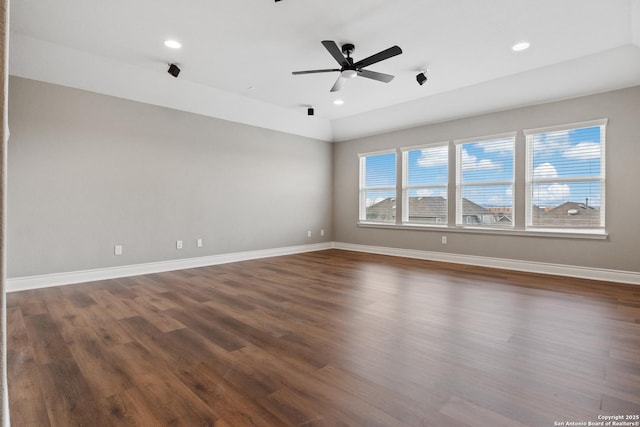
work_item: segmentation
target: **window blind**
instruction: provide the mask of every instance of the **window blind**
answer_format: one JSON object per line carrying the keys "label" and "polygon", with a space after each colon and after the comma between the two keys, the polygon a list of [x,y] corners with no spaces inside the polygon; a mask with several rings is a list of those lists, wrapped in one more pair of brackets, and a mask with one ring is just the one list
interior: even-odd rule
{"label": "window blind", "polygon": [[513,198],[515,133],[478,140],[456,141],[456,226],[496,227],[513,228]]}
{"label": "window blind", "polygon": [[383,222],[396,223],[396,153],[395,152],[389,152],[365,154],[360,154],[360,202],[359,217],[360,221]]}
{"label": "window blind", "polygon": [[427,146],[403,149],[403,222],[417,224],[444,225],[448,224],[448,176],[449,148],[448,143],[440,143]]}
{"label": "window blind", "polygon": [[527,148],[527,228],[540,229],[604,229],[605,163],[604,158],[606,121],[595,121],[581,124],[530,131],[525,131]]}

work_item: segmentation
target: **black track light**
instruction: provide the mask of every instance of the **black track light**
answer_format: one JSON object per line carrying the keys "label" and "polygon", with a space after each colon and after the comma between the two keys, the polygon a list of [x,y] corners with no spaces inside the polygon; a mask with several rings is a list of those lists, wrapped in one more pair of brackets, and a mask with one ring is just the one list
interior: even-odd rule
{"label": "black track light", "polygon": [[421,85],[422,85],[427,81],[427,77],[425,74],[425,72],[420,72],[416,77],[417,82]]}
{"label": "black track light", "polygon": [[308,117],[309,116],[314,116],[314,108],[310,107],[307,110]]}
{"label": "black track light", "polygon": [[176,64],[172,63],[169,65],[168,73],[170,74],[175,78],[177,78],[181,71],[179,67]]}

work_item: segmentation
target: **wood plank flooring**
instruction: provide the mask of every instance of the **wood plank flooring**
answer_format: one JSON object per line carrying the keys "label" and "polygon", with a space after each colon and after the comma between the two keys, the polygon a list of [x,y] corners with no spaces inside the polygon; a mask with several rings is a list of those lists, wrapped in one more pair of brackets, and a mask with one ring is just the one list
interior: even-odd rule
{"label": "wood plank flooring", "polygon": [[599,421],[599,415],[640,415],[640,287],[331,250],[202,268],[7,294],[8,375],[12,426],[394,426],[513,426],[548,427],[558,423]]}

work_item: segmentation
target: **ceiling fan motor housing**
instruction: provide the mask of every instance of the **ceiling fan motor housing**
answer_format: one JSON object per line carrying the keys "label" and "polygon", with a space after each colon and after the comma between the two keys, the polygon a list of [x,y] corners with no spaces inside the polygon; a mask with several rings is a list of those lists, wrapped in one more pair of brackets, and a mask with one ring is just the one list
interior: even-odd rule
{"label": "ceiling fan motor housing", "polygon": [[345,59],[346,63],[341,67],[341,76],[344,78],[350,79],[357,76],[357,70],[354,66],[354,60],[349,56],[355,51],[355,47],[352,43],[348,43],[341,46],[342,53],[346,55]]}
{"label": "ceiling fan motor housing", "polygon": [[354,44],[349,43],[345,43],[347,44],[342,45],[342,50],[343,54],[349,56],[354,52],[355,48]]}

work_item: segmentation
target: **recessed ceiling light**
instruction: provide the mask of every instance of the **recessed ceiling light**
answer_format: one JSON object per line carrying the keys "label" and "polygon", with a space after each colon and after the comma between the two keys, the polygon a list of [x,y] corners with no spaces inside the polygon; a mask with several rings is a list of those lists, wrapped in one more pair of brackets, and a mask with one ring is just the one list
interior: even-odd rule
{"label": "recessed ceiling light", "polygon": [[517,43],[512,46],[512,50],[518,52],[518,51],[522,51],[527,49],[530,47],[530,43],[526,41],[522,41]]}
{"label": "recessed ceiling light", "polygon": [[164,42],[165,46],[166,46],[173,49],[177,49],[181,48],[181,44],[178,42],[174,40],[167,40]]}
{"label": "recessed ceiling light", "polygon": [[334,105],[343,105],[344,103],[345,102],[341,99],[337,99],[333,101]]}

